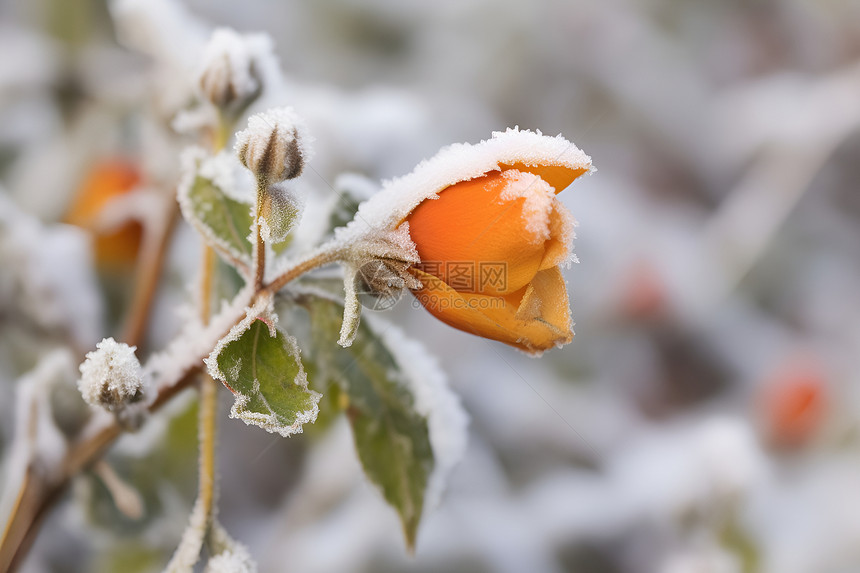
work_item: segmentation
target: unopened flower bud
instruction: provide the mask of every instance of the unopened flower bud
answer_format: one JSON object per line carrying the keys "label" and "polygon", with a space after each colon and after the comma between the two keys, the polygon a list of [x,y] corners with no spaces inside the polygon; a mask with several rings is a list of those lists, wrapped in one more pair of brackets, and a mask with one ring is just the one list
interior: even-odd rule
{"label": "unopened flower bud", "polygon": [[199,79],[199,86],[204,97],[224,112],[235,115],[244,109],[258,97],[262,90],[262,83],[259,76],[258,59],[271,52],[271,42],[266,35],[241,35],[229,28],[219,28],[214,31],[205,49]]}
{"label": "unopened flower bud", "polygon": [[117,342],[112,338],[106,338],[96,345],[96,350],[88,353],[84,362],[80,367],[81,378],[78,382],[78,387],[85,401],[91,405],[104,408],[110,411],[120,411],[128,405],[141,400],[143,393],[143,386],[141,366],[134,352],[136,348]]}
{"label": "unopened flower bud", "polygon": [[276,108],[249,118],[247,129],[238,133],[235,148],[242,163],[266,186],[278,182],[298,177],[301,173],[310,151],[306,145],[308,137],[304,134],[305,129],[300,119],[291,108]]}

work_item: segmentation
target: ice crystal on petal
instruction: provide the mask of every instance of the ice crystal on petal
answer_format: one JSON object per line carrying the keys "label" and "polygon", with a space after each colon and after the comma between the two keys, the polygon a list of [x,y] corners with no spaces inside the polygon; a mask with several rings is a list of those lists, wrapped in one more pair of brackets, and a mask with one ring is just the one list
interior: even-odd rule
{"label": "ice crystal on petal", "polygon": [[546,240],[550,238],[550,215],[555,197],[555,190],[545,181],[536,175],[511,169],[505,171],[502,176],[507,185],[499,196],[502,201],[513,201],[521,198],[525,199],[522,213],[525,220],[525,229],[537,239]]}
{"label": "ice crystal on petal", "polygon": [[397,227],[422,201],[438,197],[437,193],[458,182],[473,179],[489,172],[502,170],[502,166],[525,165],[555,165],[588,172],[593,171],[590,157],[560,135],[555,137],[545,136],[540,133],[515,128],[502,132],[494,132],[492,138],[476,144],[454,144],[444,148],[431,159],[423,161],[408,175],[385,182],[381,191],[360,206],[354,220],[345,228],[339,229],[336,235],[340,241],[348,242],[372,229],[392,229]]}

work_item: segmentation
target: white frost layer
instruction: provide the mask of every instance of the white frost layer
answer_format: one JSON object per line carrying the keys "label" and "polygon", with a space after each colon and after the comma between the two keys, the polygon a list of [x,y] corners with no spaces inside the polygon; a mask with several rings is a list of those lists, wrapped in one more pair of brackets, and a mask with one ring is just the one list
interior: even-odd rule
{"label": "white frost layer", "polygon": [[393,229],[424,200],[438,197],[438,192],[455,183],[475,178],[492,171],[501,171],[501,164],[555,165],[592,171],[591,158],[560,135],[555,137],[545,136],[540,133],[515,128],[500,132],[493,132],[492,138],[474,145],[463,143],[454,144],[440,150],[433,158],[421,162],[410,174],[384,183],[382,190],[360,206],[354,221],[345,228],[339,229],[336,236],[339,240],[348,242],[372,229]]}
{"label": "white frost layer", "polygon": [[525,221],[525,228],[535,239],[546,240],[550,239],[550,216],[555,198],[555,189],[538,176],[531,173],[511,169],[504,171],[502,177],[506,185],[499,197],[503,202],[511,201],[521,198],[525,199],[522,214]]}
{"label": "white frost layer", "polygon": [[194,157],[199,157],[198,175],[210,180],[229,197],[237,201],[251,205],[255,202],[255,183],[250,173],[241,164],[235,154],[228,150],[224,150],[213,156],[205,152],[202,148],[196,147],[198,151],[189,153],[190,157],[187,161],[192,161]]}
{"label": "white frost layer", "polygon": [[[218,235],[198,217],[190,194],[198,176],[208,180],[227,196],[241,203],[246,203],[250,212],[254,203],[253,184],[247,170],[242,167],[232,154],[222,152],[214,156],[209,155],[205,150],[197,146],[191,146],[184,150],[181,157],[182,169],[182,177],[177,188],[177,200],[184,218],[211,244],[235,261],[250,263],[249,256]],[[249,235],[253,236],[253,227],[248,227]]]}
{"label": "white frost layer", "polygon": [[[257,61],[261,58],[272,58],[272,41],[267,34],[249,34],[241,35],[231,28],[219,28],[214,30],[203,52],[202,59],[198,74],[199,83],[206,96],[215,103],[226,98],[240,103],[245,101],[261,89],[261,83],[256,73]],[[221,103],[233,103],[229,101]]]}
{"label": "white frost layer", "polygon": [[370,320],[369,325],[382,339],[405,374],[415,401],[414,406],[417,412],[427,418],[430,441],[434,456],[434,469],[429,479],[426,495],[427,508],[436,507],[441,499],[449,474],[465,454],[467,441],[468,416],[462,406],[459,398],[448,386],[446,377],[435,358],[417,341],[410,339],[398,328],[392,325],[379,326],[378,321]]}
{"label": "white frost layer", "polygon": [[198,319],[189,319],[182,331],[165,350],[152,356],[144,366],[144,376],[154,387],[152,398],[156,395],[161,386],[174,383],[206,357],[217,343],[244,314],[253,294],[253,285],[246,285],[229,304],[223,304],[219,313],[211,319],[208,325],[203,325]]}
{"label": "white frost layer", "polygon": [[[281,423],[260,391],[259,381],[255,378],[253,390],[269,410],[271,414],[249,411],[245,408],[249,400],[249,396],[234,392],[235,402],[231,408],[230,417],[240,419],[249,425],[256,425],[271,433],[277,433],[284,437],[303,432],[303,425],[315,421],[319,412],[318,403],[323,395],[309,389],[306,372],[301,367],[300,350],[295,337],[285,335],[285,341],[290,352],[300,367],[299,373],[292,382],[306,391],[311,397],[311,409],[296,413],[294,422],[289,427]],[[228,333],[219,340],[210,354],[204,361],[212,378],[224,382],[238,375],[237,371],[225,373],[219,369],[217,358],[227,345],[239,339],[258,318],[267,324],[270,336],[276,336],[277,315],[273,312],[273,300],[271,296],[260,296],[254,305],[245,309],[245,318],[233,326]]]}
{"label": "white frost layer", "polygon": [[301,215],[305,199],[297,191],[291,180],[270,185],[267,189],[263,198],[262,211],[260,219],[260,233],[263,240],[268,244],[276,244],[285,240]]}
{"label": "white frost layer", "polygon": [[[296,161],[300,162],[298,169],[299,173],[303,165],[310,161],[313,155],[312,140],[304,121],[290,106],[271,109],[251,116],[248,121],[248,127],[236,134],[235,149],[243,163],[259,177],[263,170],[270,171],[266,175],[272,177],[270,183],[282,180],[294,170]],[[291,146],[296,146],[300,157],[295,159],[291,153]]]}
{"label": "white frost layer", "polygon": [[80,366],[81,377],[78,383],[78,387],[85,401],[92,406],[112,409],[126,405],[142,390],[142,373],[140,364],[135,354],[136,347],[131,347],[124,343],[118,343],[112,338],[106,338],[96,345],[96,350],[88,353],[85,360]]}
{"label": "white frost layer", "polygon": [[257,568],[248,551],[244,546],[238,546],[232,550],[228,550],[213,557],[207,563],[204,573],[257,573]]}

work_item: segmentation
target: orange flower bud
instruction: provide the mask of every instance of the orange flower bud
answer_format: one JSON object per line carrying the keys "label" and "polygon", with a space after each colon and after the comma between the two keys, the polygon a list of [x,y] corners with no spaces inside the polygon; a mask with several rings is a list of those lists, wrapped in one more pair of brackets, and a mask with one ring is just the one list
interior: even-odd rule
{"label": "orange flower bud", "polygon": [[411,271],[424,285],[414,293],[418,301],[435,317],[458,329],[508,344],[531,353],[538,353],[570,342],[573,336],[567,290],[559,265],[569,259],[574,222],[566,208],[555,198],[555,194],[588,169],[576,166],[550,166],[515,164],[500,164],[498,171],[490,171],[479,177],[455,183],[438,192],[438,199],[422,201],[405,219],[421,260]]}
{"label": "orange flower bud", "polygon": [[[398,247],[404,252],[398,260],[410,263],[409,272],[422,283],[420,287],[409,286],[420,303],[437,318],[458,329],[511,345],[534,354],[570,342],[573,336],[566,286],[558,265],[568,260],[574,220],[555,196],[580,176],[593,170],[590,157],[561,136],[552,137],[516,128],[494,133],[491,138],[474,145],[457,143],[441,150],[436,156],[420,163],[410,174],[384,183],[382,189],[360,205],[352,222],[335,232],[335,240],[344,245],[366,245],[381,234],[409,233],[409,244]],[[345,313],[344,325],[356,320]]]}
{"label": "orange flower bud", "polygon": [[110,201],[134,189],[140,181],[140,175],[136,166],[129,162],[121,159],[101,161],[89,172],[74,198],[65,218],[67,222],[91,231],[95,234],[94,247],[96,262],[108,266],[126,265],[134,262],[142,239],[142,228],[139,222],[131,221],[117,229],[106,232],[98,228],[98,219],[104,208]]}

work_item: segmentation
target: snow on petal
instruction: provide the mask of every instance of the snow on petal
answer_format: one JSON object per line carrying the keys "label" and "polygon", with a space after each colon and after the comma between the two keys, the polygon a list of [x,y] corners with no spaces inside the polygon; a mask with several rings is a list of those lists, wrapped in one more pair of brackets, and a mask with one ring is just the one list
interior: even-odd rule
{"label": "snow on petal", "polygon": [[560,135],[555,137],[545,136],[540,133],[515,128],[500,132],[494,132],[492,138],[474,145],[463,143],[454,144],[444,148],[431,159],[423,161],[408,175],[385,182],[382,190],[360,206],[354,221],[345,228],[338,230],[336,236],[339,241],[348,242],[372,229],[391,229],[397,227],[402,220],[424,200],[436,198],[438,192],[458,182],[475,178],[492,171],[498,171],[517,166],[555,166],[584,173],[593,171],[590,157]]}

